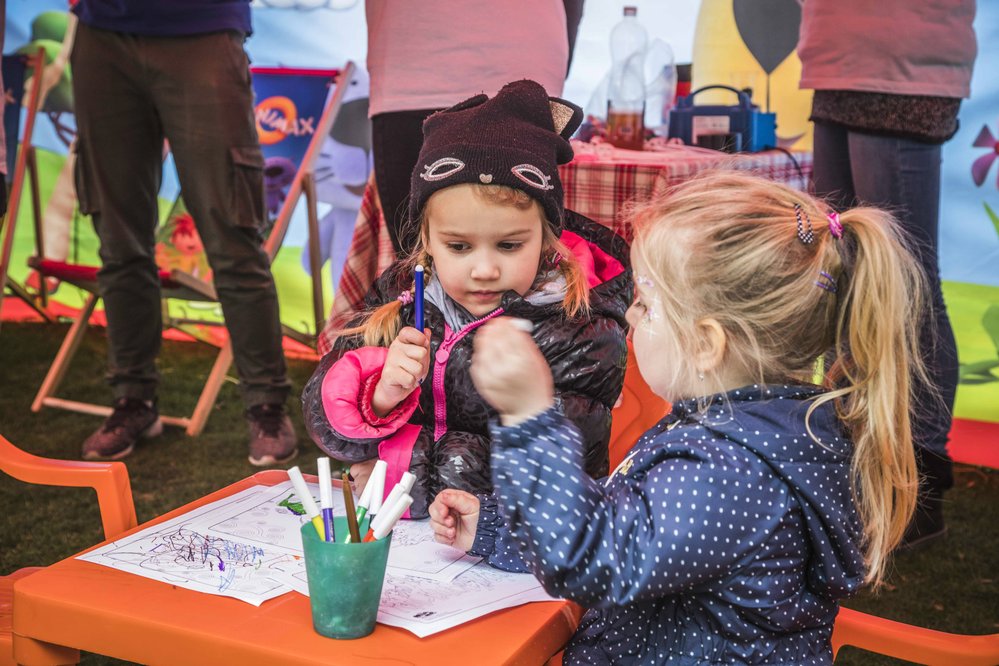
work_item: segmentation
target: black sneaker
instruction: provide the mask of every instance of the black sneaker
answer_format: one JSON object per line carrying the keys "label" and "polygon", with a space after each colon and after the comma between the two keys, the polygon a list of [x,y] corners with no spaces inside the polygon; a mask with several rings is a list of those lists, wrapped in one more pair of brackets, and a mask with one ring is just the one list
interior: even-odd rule
{"label": "black sneaker", "polygon": [[929,542],[942,537],[946,534],[946,527],[943,514],[943,491],[932,489],[925,495],[921,494],[916,510],[899,546],[898,550],[905,551],[923,547]]}
{"label": "black sneaker", "polygon": [[114,403],[112,413],[100,428],[87,438],[82,447],[82,458],[88,460],[117,460],[125,457],[132,452],[138,439],[155,437],[162,433],[163,425],[159,417],[155,401],[151,406],[141,399],[129,398],[117,398]]}
{"label": "black sneaker", "polygon": [[251,465],[262,467],[285,463],[297,456],[297,439],[292,425],[283,404],[263,404],[251,407],[246,412],[250,432],[249,451],[249,461]]}

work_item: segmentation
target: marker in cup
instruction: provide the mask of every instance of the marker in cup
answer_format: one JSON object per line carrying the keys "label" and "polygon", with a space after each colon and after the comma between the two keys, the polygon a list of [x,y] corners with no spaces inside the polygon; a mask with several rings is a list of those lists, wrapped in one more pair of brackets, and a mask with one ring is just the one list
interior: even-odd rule
{"label": "marker in cup", "polygon": [[320,539],[325,540],[325,528],[322,519],[320,510],[311,494],[300,470],[298,466],[294,466],[287,471],[296,493],[300,500],[307,516],[313,524]]}
{"label": "marker in cup", "polygon": [[383,515],[379,515],[374,529],[370,529],[364,539],[364,542],[368,542],[381,539],[388,535],[401,517],[413,502],[413,498],[408,494],[404,494],[395,502],[394,506],[385,509]]}
{"label": "marker in cup", "polygon": [[327,456],[321,456],[317,461],[320,491],[320,504],[325,532],[325,541],[330,542],[335,542],[335,534],[333,524],[333,508],[330,460]]}

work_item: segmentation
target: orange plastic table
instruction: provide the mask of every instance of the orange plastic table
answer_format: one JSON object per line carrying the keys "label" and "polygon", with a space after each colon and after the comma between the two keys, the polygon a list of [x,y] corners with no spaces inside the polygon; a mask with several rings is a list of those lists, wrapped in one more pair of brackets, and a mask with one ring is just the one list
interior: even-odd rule
{"label": "orange plastic table", "polygon": [[[200,664],[239,663],[244,666],[256,664],[430,664],[440,666],[455,664],[542,664],[567,641],[579,620],[579,608],[567,601],[532,603],[501,611],[422,639],[404,630],[379,624],[370,636],[355,640],[332,640],[313,631],[308,597],[292,592],[265,602],[259,608],[231,598],[199,593],[70,557],[19,581],[14,586],[13,648],[18,662],[31,665],[75,663],[78,649],[145,664]],[[255,485],[274,485],[288,479],[285,471],[263,471],[140,526],[139,530]]]}

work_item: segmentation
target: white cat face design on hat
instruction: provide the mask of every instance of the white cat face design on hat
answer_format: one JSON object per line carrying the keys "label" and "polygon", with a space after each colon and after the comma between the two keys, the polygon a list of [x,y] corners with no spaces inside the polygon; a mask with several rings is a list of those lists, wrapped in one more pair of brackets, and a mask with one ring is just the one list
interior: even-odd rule
{"label": "white cat face design on hat", "polygon": [[[455,157],[442,157],[428,165],[424,165],[420,178],[428,182],[441,181],[460,172],[466,168],[465,162]],[[552,176],[544,173],[539,167],[528,163],[522,163],[510,168],[511,173],[520,181],[531,187],[543,191],[554,190],[551,180]],[[573,109],[555,100],[550,100],[553,124],[557,133],[561,133],[573,117]],[[493,174],[479,173],[478,180],[485,185],[493,182]]]}
{"label": "white cat face design on hat", "polygon": [[[429,182],[443,180],[463,170],[466,166],[464,162],[457,158],[451,157],[443,157],[429,165],[425,165],[420,177]],[[511,173],[528,186],[544,191],[554,189],[550,182],[552,177],[547,175],[534,165],[523,163],[510,168]],[[480,173],[478,177],[479,181],[484,184],[490,184],[493,180],[493,175]]]}

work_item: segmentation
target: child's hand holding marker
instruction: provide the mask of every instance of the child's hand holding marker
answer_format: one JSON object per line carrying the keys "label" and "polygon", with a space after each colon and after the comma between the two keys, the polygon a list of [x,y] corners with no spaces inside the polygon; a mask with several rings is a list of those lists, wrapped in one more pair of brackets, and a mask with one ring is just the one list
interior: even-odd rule
{"label": "child's hand holding marker", "polygon": [[515,425],[548,409],[554,403],[554,389],[550,366],[533,340],[524,320],[501,317],[484,324],[477,332],[474,342],[474,353],[470,370],[471,376],[479,393],[499,412],[503,425]]}
{"label": "child's hand holding marker", "polygon": [[438,494],[429,508],[430,523],[436,541],[467,552],[473,546],[476,533],[480,504],[478,498],[473,494],[455,489],[445,489]]}
{"label": "child's hand holding marker", "polygon": [[416,389],[428,372],[430,361],[430,330],[420,331],[412,327],[404,327],[390,346],[379,381],[372,397],[372,410],[380,417],[385,416]]}
{"label": "child's hand holding marker", "polygon": [[428,372],[430,360],[430,330],[424,328],[424,267],[418,264],[414,270],[414,327],[404,327],[389,347],[389,353],[383,368],[381,378],[372,397],[372,410],[379,416],[385,416],[412,392],[423,380]]}

